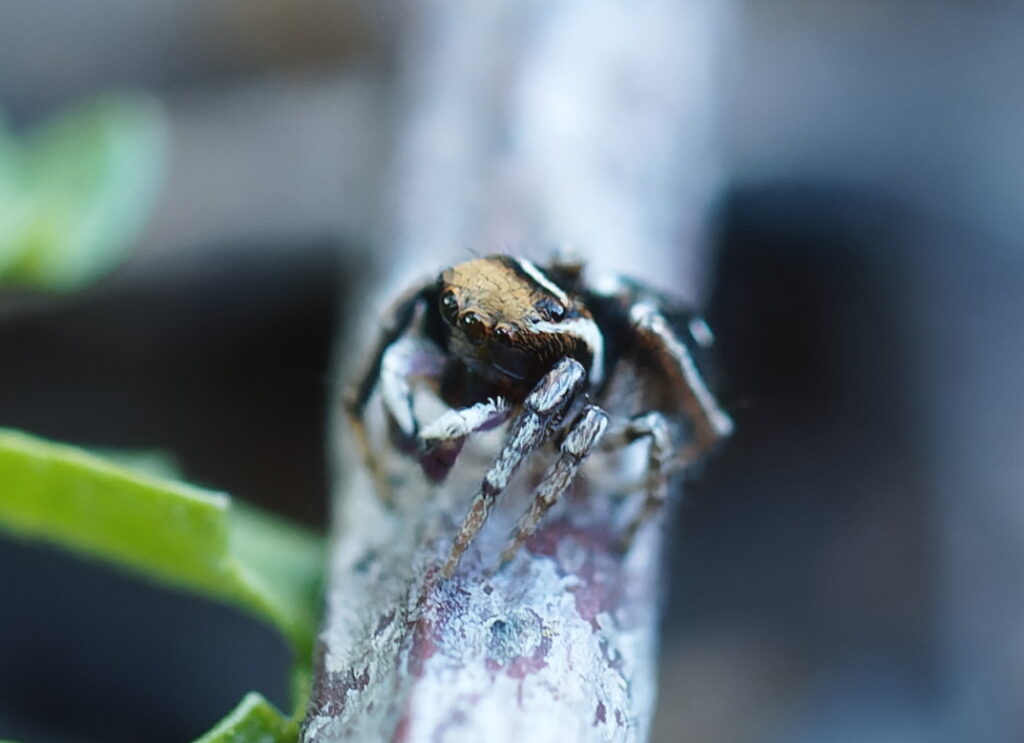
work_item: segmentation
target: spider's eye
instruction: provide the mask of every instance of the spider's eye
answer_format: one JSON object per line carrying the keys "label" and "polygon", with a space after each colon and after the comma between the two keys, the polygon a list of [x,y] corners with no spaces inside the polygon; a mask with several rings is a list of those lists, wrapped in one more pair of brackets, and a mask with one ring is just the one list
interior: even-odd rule
{"label": "spider's eye", "polygon": [[458,302],[457,298],[452,290],[446,290],[442,295],[440,299],[440,310],[443,317],[451,323],[455,323],[457,319],[458,309]]}
{"label": "spider's eye", "polygon": [[554,299],[546,298],[537,302],[534,306],[537,311],[548,321],[557,322],[564,318],[566,311],[565,307]]}
{"label": "spider's eye", "polygon": [[510,346],[515,344],[516,340],[516,335],[514,330],[507,326],[501,325],[495,329],[494,334],[497,340],[504,345]]}
{"label": "spider's eye", "polygon": [[486,338],[488,331],[485,323],[481,317],[476,312],[467,312],[460,317],[458,321],[459,327],[471,343],[478,344],[482,343]]}

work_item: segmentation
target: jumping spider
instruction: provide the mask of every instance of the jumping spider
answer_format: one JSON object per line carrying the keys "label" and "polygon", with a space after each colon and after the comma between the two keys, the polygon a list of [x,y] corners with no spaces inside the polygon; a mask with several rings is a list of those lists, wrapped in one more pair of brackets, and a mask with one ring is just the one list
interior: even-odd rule
{"label": "jumping spider", "polygon": [[[487,473],[451,549],[443,574],[449,577],[519,466],[536,450],[549,443],[559,444],[559,455],[536,489],[532,505],[519,521],[502,559],[507,561],[534,531],[545,512],[569,488],[584,458],[597,447],[616,448],[645,437],[649,442],[645,503],[623,534],[625,543],[666,498],[670,472],[699,460],[717,441],[731,433],[733,424],[711,393],[693,356],[713,341],[705,322],[639,283],[616,276],[588,286],[579,264],[557,263],[543,269],[526,259],[496,255],[467,261],[443,271],[437,279],[410,291],[394,307],[367,370],[347,398],[347,407],[366,460],[378,477],[381,473],[367,441],[363,414],[375,389],[379,386],[392,438],[435,482],[445,479],[469,435],[513,419],[503,447]],[[602,408],[614,377],[628,366],[636,373],[638,408],[627,418],[612,421]],[[423,427],[413,410],[413,381],[426,381],[451,409]]]}

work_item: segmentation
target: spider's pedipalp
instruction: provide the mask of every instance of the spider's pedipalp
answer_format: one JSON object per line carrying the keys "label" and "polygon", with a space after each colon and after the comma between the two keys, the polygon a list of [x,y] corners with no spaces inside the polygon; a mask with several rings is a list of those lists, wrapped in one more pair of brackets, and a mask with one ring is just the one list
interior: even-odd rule
{"label": "spider's pedipalp", "polygon": [[494,464],[484,477],[481,487],[455,539],[448,559],[443,570],[445,577],[450,577],[459,563],[461,556],[485,522],[496,499],[508,486],[512,477],[524,460],[550,437],[553,425],[567,411],[586,381],[586,370],[577,360],[563,357],[538,383],[524,401],[523,410],[513,423],[506,441]]}
{"label": "spider's pedipalp", "polygon": [[576,420],[562,443],[558,459],[545,474],[535,493],[531,506],[520,519],[501,558],[502,564],[511,560],[521,546],[536,530],[541,519],[551,507],[567,490],[575,478],[584,458],[594,449],[604,433],[608,423],[608,415],[597,406],[588,405]]}
{"label": "spider's pedipalp", "polygon": [[513,408],[510,402],[502,397],[494,397],[467,408],[448,410],[421,431],[418,436],[417,457],[424,472],[437,483],[443,480],[455,462],[466,440],[471,433],[488,430],[499,425],[507,420]]}

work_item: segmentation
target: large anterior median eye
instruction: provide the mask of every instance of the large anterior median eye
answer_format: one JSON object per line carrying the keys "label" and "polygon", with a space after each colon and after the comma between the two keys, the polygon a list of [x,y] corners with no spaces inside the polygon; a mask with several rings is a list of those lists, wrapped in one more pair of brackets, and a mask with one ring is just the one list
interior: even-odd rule
{"label": "large anterior median eye", "polygon": [[455,324],[458,318],[458,311],[459,307],[457,298],[452,290],[447,290],[441,295],[440,302],[440,311],[443,317],[451,324]]}
{"label": "large anterior median eye", "polygon": [[459,327],[471,343],[478,344],[482,343],[486,339],[488,332],[487,327],[481,316],[474,312],[467,312],[459,318],[458,323]]}

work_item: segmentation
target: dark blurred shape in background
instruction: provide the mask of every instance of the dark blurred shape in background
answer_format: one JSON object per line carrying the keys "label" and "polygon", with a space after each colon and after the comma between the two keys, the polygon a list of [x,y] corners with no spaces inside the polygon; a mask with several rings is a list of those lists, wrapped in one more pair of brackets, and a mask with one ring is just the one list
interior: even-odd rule
{"label": "dark blurred shape in background", "polygon": [[[720,341],[722,384],[738,423],[737,436],[690,489],[674,535],[656,741],[1024,741],[1024,393],[1024,257],[1020,236],[1024,227],[1024,11],[1013,4],[868,0],[827,4],[736,2],[736,27],[726,52],[722,147],[730,185],[721,202],[717,267],[710,315]],[[323,433],[333,320],[369,246],[378,182],[386,166],[391,42],[388,14],[365,3],[300,0],[47,2],[0,5],[0,106],[17,131],[26,131],[75,100],[129,85],[157,93],[166,108],[172,143],[166,185],[133,261],[97,287],[73,296],[0,295],[0,424],[88,446],[169,450],[193,481],[235,493],[312,525],[326,524]],[[35,741],[181,740],[207,729],[251,687],[283,704],[286,651],[269,632],[240,615],[35,548],[0,539],[0,736]]]}

